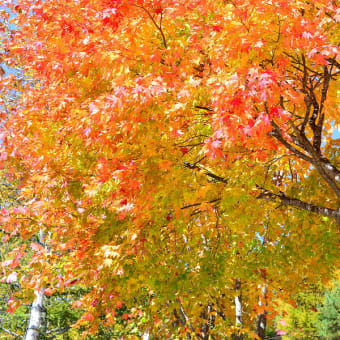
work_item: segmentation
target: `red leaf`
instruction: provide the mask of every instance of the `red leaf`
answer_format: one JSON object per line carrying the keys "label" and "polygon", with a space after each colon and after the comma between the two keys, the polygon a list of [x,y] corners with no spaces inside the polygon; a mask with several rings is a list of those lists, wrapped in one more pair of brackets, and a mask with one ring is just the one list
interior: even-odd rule
{"label": "red leaf", "polygon": [[123,302],[121,301],[117,301],[116,304],[116,308],[118,309],[122,307],[123,306]]}
{"label": "red leaf", "polygon": [[44,294],[47,295],[51,296],[52,294],[53,296],[54,290],[50,288],[48,288],[44,290]]}
{"label": "red leaf", "polygon": [[39,251],[43,249],[43,247],[37,243],[31,243],[31,245],[30,245],[33,251]]}
{"label": "red leaf", "polygon": [[83,315],[83,319],[87,320],[85,321],[90,321],[90,322],[94,320],[94,317],[92,313],[89,312]]}

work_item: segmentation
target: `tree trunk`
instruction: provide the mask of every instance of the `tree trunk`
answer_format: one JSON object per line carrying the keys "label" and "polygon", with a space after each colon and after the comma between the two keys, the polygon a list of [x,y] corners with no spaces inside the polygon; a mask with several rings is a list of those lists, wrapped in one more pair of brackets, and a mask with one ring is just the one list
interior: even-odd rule
{"label": "tree trunk", "polygon": [[263,314],[259,314],[257,317],[256,333],[259,337],[261,340],[265,339],[266,327],[266,316],[264,312]]}
{"label": "tree trunk", "polygon": [[[241,281],[240,279],[236,279],[235,286],[235,293],[236,291],[235,298],[235,314],[236,318],[235,322],[237,327],[242,327],[243,321],[243,317],[242,312],[243,314],[242,305],[241,286]],[[235,340],[243,340],[244,338],[240,331],[236,334],[233,334],[232,339]]]}
{"label": "tree trunk", "polygon": [[210,301],[205,309],[204,307],[202,314],[201,312],[201,317],[203,320],[207,320],[205,322],[201,324],[201,332],[200,339],[203,340],[209,340],[210,328],[213,328],[214,326],[214,320],[212,314],[211,316],[212,308],[212,304]]}
{"label": "tree trunk", "polygon": [[[257,317],[256,330],[256,334],[261,338],[259,339],[263,339],[265,338],[266,328],[266,313],[264,310],[264,312],[258,315]],[[267,291],[267,286],[265,285],[264,284],[261,288],[261,295],[262,295],[259,300],[259,306],[266,305]]]}
{"label": "tree trunk", "polygon": [[44,290],[45,289],[42,289],[35,291],[35,296],[36,296],[32,304],[29,322],[27,331],[26,333],[25,340],[38,340],[39,338],[39,329],[42,323],[43,304]]}

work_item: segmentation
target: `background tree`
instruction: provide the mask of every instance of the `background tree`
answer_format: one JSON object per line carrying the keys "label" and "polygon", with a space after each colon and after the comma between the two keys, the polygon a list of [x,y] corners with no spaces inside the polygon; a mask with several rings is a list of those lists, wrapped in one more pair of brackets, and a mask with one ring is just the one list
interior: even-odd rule
{"label": "background tree", "polygon": [[277,330],[285,331],[286,335],[282,338],[287,339],[305,338],[312,339],[332,339],[337,337],[337,330],[338,310],[336,300],[338,296],[338,286],[335,280],[328,289],[320,283],[303,289],[290,301],[294,301],[294,304],[282,302],[281,300],[278,304],[277,310],[279,314],[276,319],[277,323]]}
{"label": "background tree", "polygon": [[319,321],[317,324],[317,328],[320,336],[329,339],[336,339],[340,334],[340,325],[339,321],[340,311],[340,292],[339,285],[337,284],[331,289],[326,291],[323,302],[323,306],[319,310]]}
{"label": "background tree", "polygon": [[314,285],[303,291],[298,293],[294,299],[295,303],[294,305],[282,302],[279,305],[280,316],[277,318],[281,320],[277,323],[277,328],[286,332],[285,338],[290,339],[302,338],[315,339],[319,339],[319,334],[317,329],[319,313],[319,308],[322,303],[325,289],[320,285]]}

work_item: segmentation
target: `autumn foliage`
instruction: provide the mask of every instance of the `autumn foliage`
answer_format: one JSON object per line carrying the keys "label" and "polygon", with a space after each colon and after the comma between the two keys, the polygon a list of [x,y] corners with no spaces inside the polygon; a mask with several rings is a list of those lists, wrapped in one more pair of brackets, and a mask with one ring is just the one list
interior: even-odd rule
{"label": "autumn foliage", "polygon": [[[23,287],[49,286],[49,293],[73,284],[92,287],[92,291],[76,304],[87,310],[79,324],[89,325],[92,332],[103,318],[108,325],[114,322],[115,311],[120,305],[139,306],[150,316],[147,328],[166,335],[175,331],[200,335],[204,326],[217,337],[235,332],[234,301],[236,280],[242,281],[243,328],[251,335],[258,314],[274,317],[272,301],[318,279],[328,280],[338,260],[335,246],[340,197],[339,144],[331,132],[339,125],[339,32],[340,10],[338,1],[229,0],[21,0],[11,4],[16,27],[3,41],[6,47],[1,59],[10,66],[19,69],[24,78],[3,75],[1,91],[16,91],[19,97],[16,105],[7,105],[3,113],[3,148],[0,158],[12,172],[19,173],[21,206],[14,211],[3,210],[1,220],[4,229],[27,239],[41,231],[48,247],[32,244],[33,258],[28,269],[5,268],[7,275],[17,269]],[[261,295],[260,286],[268,287],[266,295]]]}

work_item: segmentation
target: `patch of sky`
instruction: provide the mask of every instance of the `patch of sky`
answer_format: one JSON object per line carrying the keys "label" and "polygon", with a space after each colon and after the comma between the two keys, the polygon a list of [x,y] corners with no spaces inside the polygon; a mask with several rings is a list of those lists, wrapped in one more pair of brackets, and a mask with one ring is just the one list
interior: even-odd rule
{"label": "patch of sky", "polygon": [[[0,4],[0,11],[3,11],[9,14],[9,16],[8,21],[1,20],[1,16],[0,18],[1,24],[2,24],[7,27],[10,32],[15,30],[19,27],[13,23],[13,19],[14,19],[16,15],[7,7],[3,5],[1,6]],[[7,65],[3,63],[0,63],[0,65],[5,73],[5,75],[8,74],[12,74],[16,75],[20,73],[20,70],[13,68],[12,68]],[[2,46],[0,44],[0,54],[6,54],[6,50],[2,50]],[[2,33],[3,34],[8,34],[8,30]],[[16,4],[16,0],[12,3]],[[0,35],[0,40],[1,42],[1,33]],[[12,2],[11,0],[7,2]],[[7,1],[3,2],[6,3],[6,2]]]}
{"label": "patch of sky", "polygon": [[[5,56],[7,52],[4,47],[1,43],[2,38],[10,38],[5,35],[10,35],[19,27],[12,22],[16,16],[6,5],[11,3],[15,5],[18,3],[14,0],[10,0],[8,1],[3,1],[0,7],[0,11],[3,11],[8,14],[8,19],[3,19],[1,23],[7,28],[4,32],[0,32],[0,54]],[[7,78],[5,77],[14,76],[16,79],[16,81],[22,84],[27,83],[33,83],[33,79],[29,79],[24,73],[22,69],[18,68],[12,67],[3,62],[0,62],[0,71],[2,71],[2,77]],[[13,89],[6,92],[2,91],[0,93],[2,103],[0,103],[0,109],[9,112],[10,105],[17,105],[17,100],[20,95],[20,91]],[[1,22],[1,16],[0,19]]]}
{"label": "patch of sky", "polygon": [[335,139],[339,139],[340,137],[340,130],[336,128],[336,129],[333,130],[332,138]]}
{"label": "patch of sky", "polygon": [[[16,14],[11,11],[10,10],[8,6],[5,6],[7,2],[7,4],[13,3],[15,6],[17,3],[17,1],[3,1],[3,3],[4,4],[0,5],[0,10],[2,10],[9,14],[9,19],[10,21],[15,18]],[[10,28],[13,29],[17,27],[17,26],[12,23],[10,23]]]}

